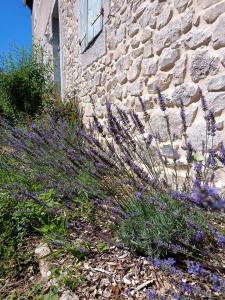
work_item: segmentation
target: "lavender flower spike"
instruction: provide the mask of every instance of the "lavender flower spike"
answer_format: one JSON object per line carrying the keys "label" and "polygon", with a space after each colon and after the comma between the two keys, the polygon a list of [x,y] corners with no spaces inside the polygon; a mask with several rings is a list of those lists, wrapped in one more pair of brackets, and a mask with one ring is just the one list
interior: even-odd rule
{"label": "lavender flower spike", "polygon": [[149,115],[147,111],[146,106],[142,98],[143,97],[139,97],[139,101],[143,112],[145,117],[148,117]]}
{"label": "lavender flower spike", "polygon": [[165,100],[164,99],[159,88],[160,87],[156,87],[156,89],[158,96],[159,101],[159,105],[162,111],[165,112],[166,110]]}
{"label": "lavender flower spike", "polygon": [[201,101],[202,109],[205,113],[206,112],[208,111],[208,108],[205,97],[204,96],[202,93],[202,90],[201,93]]}
{"label": "lavender flower spike", "polygon": [[180,114],[181,118],[184,132],[188,131],[187,130],[187,123],[185,111],[184,106],[183,100],[181,99],[180,98],[181,108]]}

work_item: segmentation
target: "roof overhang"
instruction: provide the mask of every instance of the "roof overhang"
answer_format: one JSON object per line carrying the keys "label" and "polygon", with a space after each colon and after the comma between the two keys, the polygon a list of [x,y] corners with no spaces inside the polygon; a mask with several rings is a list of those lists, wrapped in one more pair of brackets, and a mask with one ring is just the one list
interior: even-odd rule
{"label": "roof overhang", "polygon": [[23,0],[23,5],[28,6],[32,12],[33,4],[33,0]]}

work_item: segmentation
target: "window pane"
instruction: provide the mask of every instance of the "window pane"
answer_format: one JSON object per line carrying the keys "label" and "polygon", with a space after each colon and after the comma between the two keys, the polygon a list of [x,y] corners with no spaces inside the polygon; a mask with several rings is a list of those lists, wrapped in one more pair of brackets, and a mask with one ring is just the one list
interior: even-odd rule
{"label": "window pane", "polygon": [[81,52],[83,52],[87,46],[88,44],[87,28],[88,20],[88,0],[80,0],[80,34]]}
{"label": "window pane", "polygon": [[95,37],[102,29],[103,17],[101,13],[102,4],[102,0],[88,0],[88,42],[92,41]]}

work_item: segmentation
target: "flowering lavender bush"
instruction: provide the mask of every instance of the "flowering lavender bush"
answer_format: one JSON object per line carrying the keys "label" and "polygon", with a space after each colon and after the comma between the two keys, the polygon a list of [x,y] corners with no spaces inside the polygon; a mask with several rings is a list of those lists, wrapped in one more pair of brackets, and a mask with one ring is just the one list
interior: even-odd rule
{"label": "flowering lavender bush", "polygon": [[[214,213],[224,222],[218,214],[224,211],[224,200],[214,186],[214,177],[217,167],[224,166],[224,147],[222,143],[217,151],[213,148],[213,138],[215,134],[215,120],[212,112],[208,110],[202,95],[202,108],[206,115],[207,129],[207,140],[211,142],[203,145],[202,156],[200,160],[196,158],[196,152],[186,134],[187,130],[185,109],[181,100],[181,118],[183,126],[184,142],[183,148],[186,153],[187,169],[185,180],[181,182],[179,178],[178,158],[176,153],[168,114],[163,96],[158,90],[159,104],[164,114],[172,150],[172,162],[165,157],[161,150],[160,132],[154,132],[151,127],[151,119],[148,124],[143,123],[135,112],[127,112],[118,107],[113,107],[110,103],[106,103],[108,127],[104,127],[94,113],[92,123],[87,130],[75,124],[69,124],[62,116],[56,117],[54,113],[46,116],[37,122],[30,123],[27,128],[23,129],[11,127],[7,122],[1,121],[5,133],[4,144],[11,151],[5,151],[2,156],[1,165],[7,177],[6,188],[14,192],[15,197],[19,200],[29,199],[46,208],[46,202],[40,198],[40,190],[48,191],[53,188],[62,204],[71,210],[77,195],[81,191],[86,191],[94,213],[107,209],[109,220],[119,226],[118,232],[122,240],[133,250],[148,256],[165,256],[169,254],[185,257],[194,255],[200,260],[205,256],[209,257],[223,245],[223,236],[220,232],[220,225],[216,223],[216,228],[211,226],[211,219],[215,220]],[[10,174],[16,171],[23,177],[23,187],[10,180]],[[146,120],[150,117],[145,107],[144,102],[140,100]],[[27,177],[39,183],[39,187],[34,189]]]}
{"label": "flowering lavender bush", "polygon": [[[148,195],[148,198],[137,198],[124,204],[121,208],[126,214],[121,219],[118,233],[121,239],[132,249],[140,254],[149,256],[150,257],[168,256],[168,254],[175,255],[179,253],[185,255],[191,254],[193,255],[195,251],[194,248],[199,248],[199,240],[203,241],[203,236],[199,239],[196,236],[196,228],[206,229],[205,223],[202,215],[199,210],[191,209],[175,200],[173,200],[165,194],[160,194]],[[209,237],[205,234],[205,240]],[[197,250],[195,255],[198,256]]]}

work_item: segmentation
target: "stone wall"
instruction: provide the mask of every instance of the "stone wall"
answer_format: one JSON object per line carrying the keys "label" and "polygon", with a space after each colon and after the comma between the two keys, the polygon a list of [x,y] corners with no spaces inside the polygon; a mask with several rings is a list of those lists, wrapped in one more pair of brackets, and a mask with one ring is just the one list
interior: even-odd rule
{"label": "stone wall", "polygon": [[72,93],[76,91],[85,111],[85,117],[87,121],[92,116],[92,106],[90,102],[91,95],[96,105],[96,112],[100,118],[104,118],[105,110],[104,104],[106,99],[113,103],[122,107],[127,110],[134,109],[143,118],[138,96],[142,96],[151,115],[151,123],[154,130],[159,130],[163,140],[166,144],[168,137],[166,131],[165,121],[160,110],[156,104],[157,97],[155,88],[158,86],[167,99],[175,142],[180,147],[182,136],[182,128],[179,109],[180,98],[182,98],[187,109],[188,127],[188,133],[195,147],[200,148],[205,135],[205,127],[200,102],[200,88],[206,97],[209,107],[214,110],[219,132],[214,141],[224,140],[225,92],[225,0],[106,0],[102,2],[109,7],[105,11],[103,32],[92,47],[84,54],[80,54],[79,43],[79,0],[59,0],[60,6],[62,69],[62,77],[64,92]]}

